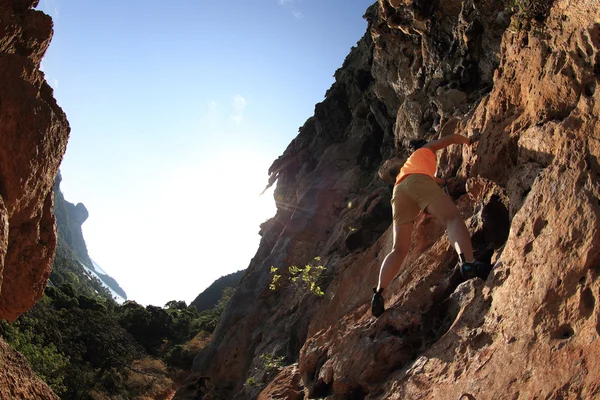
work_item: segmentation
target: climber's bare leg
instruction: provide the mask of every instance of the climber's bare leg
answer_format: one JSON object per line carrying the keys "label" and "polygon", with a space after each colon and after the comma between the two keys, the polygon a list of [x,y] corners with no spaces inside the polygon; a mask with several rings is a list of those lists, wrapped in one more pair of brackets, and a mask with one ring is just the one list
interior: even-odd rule
{"label": "climber's bare leg", "polygon": [[474,259],[470,234],[456,206],[450,197],[447,195],[436,199],[429,204],[426,208],[426,212],[432,215],[445,226],[450,243],[459,255],[462,254],[465,256],[465,261],[473,261]]}
{"label": "climber's bare leg", "polygon": [[378,289],[384,288],[388,287],[390,283],[397,274],[408,252],[410,245],[413,226],[413,221],[401,224],[394,224],[393,229],[393,246],[391,251],[385,258],[381,266],[379,278]]}

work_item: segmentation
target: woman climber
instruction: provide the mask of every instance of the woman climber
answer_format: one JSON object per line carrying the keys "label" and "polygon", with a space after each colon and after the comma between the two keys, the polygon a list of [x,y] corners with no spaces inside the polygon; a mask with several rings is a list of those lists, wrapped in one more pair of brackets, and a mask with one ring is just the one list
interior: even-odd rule
{"label": "woman climber", "polygon": [[386,161],[379,170],[379,175],[384,181],[395,184],[392,197],[393,229],[393,248],[385,258],[381,266],[378,285],[372,298],[371,309],[373,316],[378,317],[385,311],[383,292],[397,274],[409,250],[414,221],[421,210],[432,215],[445,226],[449,241],[459,255],[460,272],[464,279],[469,279],[477,276],[485,279],[491,270],[491,266],[474,259],[470,235],[466,226],[457,208],[449,195],[440,188],[439,184],[445,184],[445,180],[435,177],[437,165],[436,152],[454,144],[464,144],[469,145],[478,138],[470,139],[462,135],[455,134],[430,142],[423,141],[413,145],[416,149],[405,162],[397,158]]}

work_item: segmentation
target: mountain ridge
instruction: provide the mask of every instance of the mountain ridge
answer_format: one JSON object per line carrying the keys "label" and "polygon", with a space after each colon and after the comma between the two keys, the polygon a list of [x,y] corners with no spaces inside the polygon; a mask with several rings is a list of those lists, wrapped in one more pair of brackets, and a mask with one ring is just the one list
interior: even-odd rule
{"label": "mountain ridge", "polygon": [[[60,189],[60,184],[63,178],[58,171],[53,188],[54,198],[54,205],[53,209],[56,220],[58,239],[58,247],[63,246],[72,251],[76,257],[71,259],[70,263],[75,264],[69,269],[77,268],[77,263],[82,272],[77,275],[90,275],[83,271],[84,266],[95,274],[104,286],[110,289],[124,300],[127,300],[127,296],[116,280],[105,273],[97,269],[95,264],[89,255],[82,230],[82,224],[86,221],[89,216],[89,212],[82,203],[74,204],[67,201]],[[50,280],[56,279],[60,268],[55,263]],[[98,290],[97,284],[93,290]],[[64,277],[59,279],[64,282]],[[87,278],[84,282],[92,278]],[[108,294],[103,293],[104,297]]]}
{"label": "mountain ridge", "polygon": [[244,274],[244,269],[221,277],[216,280],[193,300],[189,305],[196,307],[199,312],[215,307],[222,296],[225,288],[230,287],[234,289],[238,286],[241,279]]}

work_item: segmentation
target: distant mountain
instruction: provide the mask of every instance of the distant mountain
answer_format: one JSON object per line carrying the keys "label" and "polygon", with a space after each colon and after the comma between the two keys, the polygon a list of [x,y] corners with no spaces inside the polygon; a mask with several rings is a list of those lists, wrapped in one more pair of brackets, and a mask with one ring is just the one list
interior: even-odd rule
{"label": "distant mountain", "polygon": [[210,309],[217,305],[218,301],[222,297],[223,291],[226,287],[236,288],[239,284],[246,270],[242,270],[223,276],[212,283],[209,287],[196,297],[196,299],[189,305],[196,307],[201,312],[205,310]]}
{"label": "distant mountain", "polygon": [[94,292],[105,297],[127,299],[126,293],[113,278],[106,274],[89,256],[81,227],[90,214],[82,203],[75,205],[65,200],[60,188],[62,178],[59,171],[56,178],[53,189],[54,193],[54,211],[58,234],[58,241],[55,260],[52,273],[50,277],[50,283],[56,285],[64,283],[69,283],[85,292]]}

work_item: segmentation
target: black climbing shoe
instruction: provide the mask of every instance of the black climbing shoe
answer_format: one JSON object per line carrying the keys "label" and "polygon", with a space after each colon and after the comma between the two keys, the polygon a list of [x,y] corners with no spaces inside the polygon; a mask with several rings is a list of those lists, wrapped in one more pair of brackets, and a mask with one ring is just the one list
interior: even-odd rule
{"label": "black climbing shoe", "polygon": [[378,292],[376,288],[373,288],[374,295],[373,295],[371,303],[371,309],[373,316],[378,317],[383,314],[385,310],[384,305],[384,300],[382,294],[383,289],[380,289]]}
{"label": "black climbing shoe", "polygon": [[466,280],[476,277],[486,280],[493,267],[490,265],[476,260],[472,262],[468,262],[464,261],[459,263],[461,275]]}

